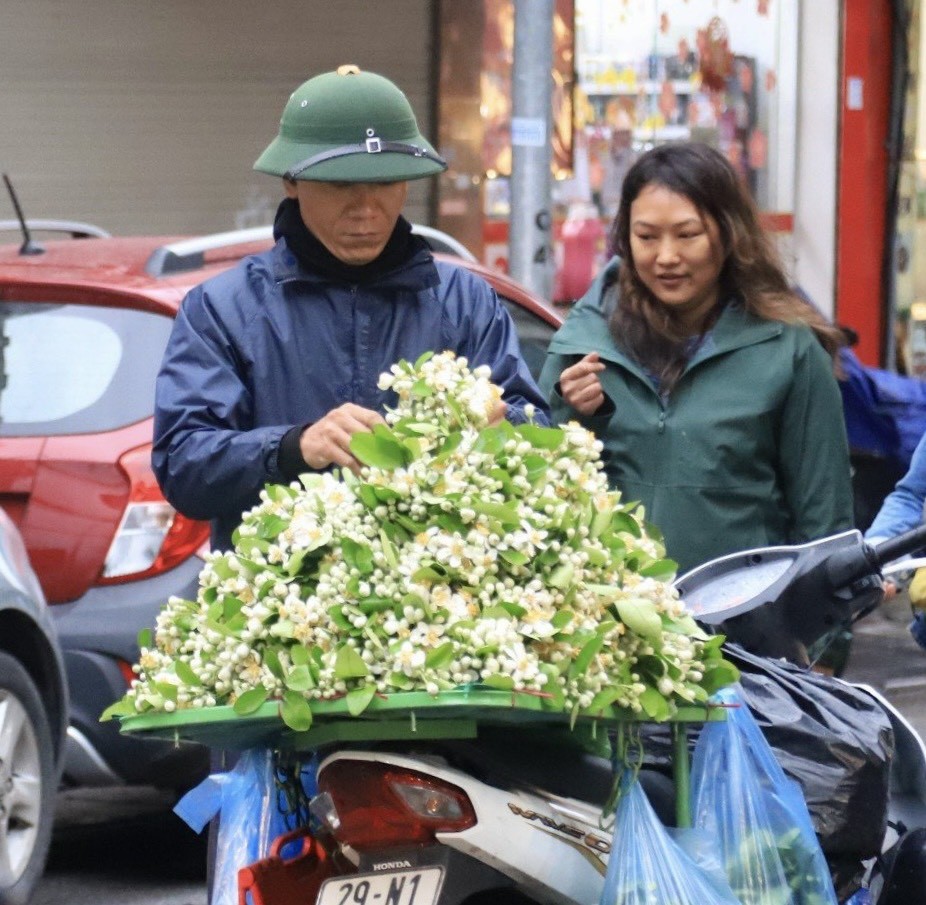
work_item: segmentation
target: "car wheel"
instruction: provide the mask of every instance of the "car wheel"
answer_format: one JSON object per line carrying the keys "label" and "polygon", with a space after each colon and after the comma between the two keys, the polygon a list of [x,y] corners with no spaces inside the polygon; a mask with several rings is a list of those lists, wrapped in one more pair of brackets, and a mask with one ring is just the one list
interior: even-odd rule
{"label": "car wheel", "polygon": [[26,905],[43,871],[51,839],[56,785],[51,733],[40,695],[33,681],[21,664],[6,653],[0,652],[0,905]]}

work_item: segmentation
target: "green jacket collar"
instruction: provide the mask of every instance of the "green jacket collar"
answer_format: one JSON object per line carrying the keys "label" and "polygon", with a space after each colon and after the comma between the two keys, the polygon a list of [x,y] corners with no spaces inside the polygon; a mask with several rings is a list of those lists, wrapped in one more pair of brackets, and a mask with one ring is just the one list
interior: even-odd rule
{"label": "green jacket collar", "polygon": [[[645,378],[641,369],[616,346],[608,328],[608,321],[615,299],[615,294],[604,291],[615,282],[620,262],[615,256],[597,277],[587,292],[576,304],[551,342],[549,351],[561,354],[580,355],[597,352],[602,359],[622,366]],[[688,368],[717,356],[779,336],[783,330],[782,322],[763,320],[748,312],[736,301],[725,306],[711,332],[711,343],[694,357]]]}

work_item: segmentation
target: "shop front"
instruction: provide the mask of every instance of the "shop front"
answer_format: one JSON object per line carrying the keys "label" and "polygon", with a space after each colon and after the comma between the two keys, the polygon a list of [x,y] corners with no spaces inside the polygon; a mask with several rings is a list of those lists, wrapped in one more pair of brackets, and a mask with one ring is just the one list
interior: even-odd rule
{"label": "shop front", "polygon": [[[608,254],[607,234],[616,209],[623,175],[641,153],[659,143],[680,139],[705,141],[723,152],[747,181],[770,228],[780,235],[786,259],[793,222],[797,77],[798,0],[690,0],[684,4],[663,0],[558,0],[554,25],[553,170],[551,174],[556,258],[555,300],[568,302],[582,293]],[[510,159],[510,76],[513,42],[513,0],[484,0],[470,4],[441,3],[439,30],[442,60],[438,91],[441,148],[449,155],[450,168],[439,183],[437,224],[467,242],[489,265],[507,266]]]}

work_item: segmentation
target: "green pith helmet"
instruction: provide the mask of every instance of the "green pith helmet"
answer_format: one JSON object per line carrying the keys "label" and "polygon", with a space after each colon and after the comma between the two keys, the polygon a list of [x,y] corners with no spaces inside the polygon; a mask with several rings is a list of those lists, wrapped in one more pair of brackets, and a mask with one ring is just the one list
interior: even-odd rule
{"label": "green pith helmet", "polygon": [[279,133],[254,164],[254,170],[295,180],[350,182],[387,182],[411,180],[430,176],[445,170],[447,165],[420,133],[414,113],[406,97],[396,85],[384,77],[348,65],[310,79],[292,93],[282,114]]}

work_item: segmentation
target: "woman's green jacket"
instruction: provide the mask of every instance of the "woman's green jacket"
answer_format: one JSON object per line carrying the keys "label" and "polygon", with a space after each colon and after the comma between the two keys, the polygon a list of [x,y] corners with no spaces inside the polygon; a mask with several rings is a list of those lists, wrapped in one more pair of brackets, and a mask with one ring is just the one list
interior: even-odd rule
{"label": "woman's green jacket", "polygon": [[[605,466],[611,485],[621,490],[626,501],[642,501],[647,520],[663,532],[668,555],[679,564],[680,573],[722,554],[768,545],[798,543],[852,528],[853,514],[849,457],[841,398],[830,358],[809,327],[762,320],[746,312],[738,300],[729,302],[668,397],[662,399],[644,370],[617,348],[606,324],[610,305],[616,304],[616,287],[606,290],[620,264],[615,258],[573,309],[551,344],[539,384],[550,400],[554,422],[579,421],[603,441]],[[560,395],[558,381],[563,370],[593,350],[607,366],[599,377],[610,401],[609,414],[582,417]]]}

